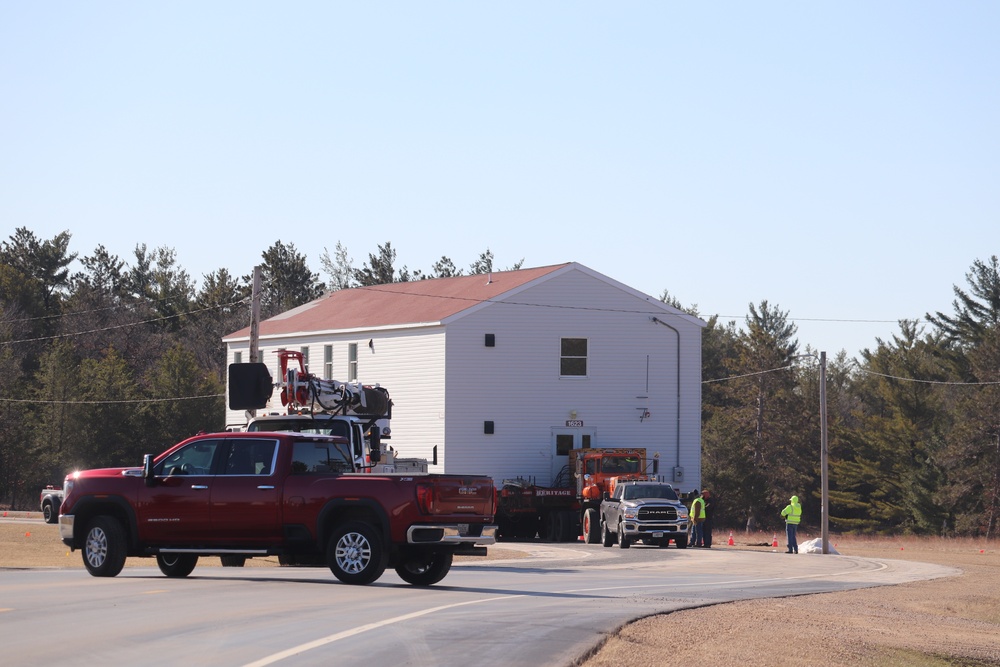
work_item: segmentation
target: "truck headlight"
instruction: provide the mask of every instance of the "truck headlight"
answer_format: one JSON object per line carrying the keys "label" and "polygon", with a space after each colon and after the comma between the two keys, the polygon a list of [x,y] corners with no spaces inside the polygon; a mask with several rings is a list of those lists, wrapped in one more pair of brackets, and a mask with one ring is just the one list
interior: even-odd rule
{"label": "truck headlight", "polygon": [[623,517],[627,519],[633,519],[637,518],[638,512],[638,508],[625,508],[623,511]]}

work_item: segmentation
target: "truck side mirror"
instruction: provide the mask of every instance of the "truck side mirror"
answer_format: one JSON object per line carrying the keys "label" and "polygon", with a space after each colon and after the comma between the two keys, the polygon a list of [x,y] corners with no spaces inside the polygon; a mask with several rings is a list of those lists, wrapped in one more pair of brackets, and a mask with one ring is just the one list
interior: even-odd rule
{"label": "truck side mirror", "polygon": [[146,486],[153,486],[156,481],[153,471],[153,456],[147,453],[143,458],[143,471],[142,475],[145,482]]}

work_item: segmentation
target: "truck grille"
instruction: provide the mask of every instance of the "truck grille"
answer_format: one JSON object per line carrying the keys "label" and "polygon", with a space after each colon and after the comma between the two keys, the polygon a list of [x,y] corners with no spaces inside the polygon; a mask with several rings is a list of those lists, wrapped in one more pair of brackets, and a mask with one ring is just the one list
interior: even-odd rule
{"label": "truck grille", "polygon": [[639,509],[637,518],[641,521],[676,521],[678,517],[676,508],[667,506],[661,507],[643,507]]}

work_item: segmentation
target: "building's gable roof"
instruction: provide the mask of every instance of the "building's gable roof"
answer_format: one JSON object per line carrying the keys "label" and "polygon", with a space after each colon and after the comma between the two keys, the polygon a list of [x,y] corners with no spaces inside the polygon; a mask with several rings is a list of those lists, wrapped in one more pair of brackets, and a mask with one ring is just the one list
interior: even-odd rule
{"label": "building's gable roof", "polygon": [[[258,333],[262,336],[276,336],[304,333],[383,328],[408,325],[437,324],[465,310],[479,306],[566,268],[572,264],[561,264],[544,267],[389,284],[340,290],[261,322]],[[249,326],[225,337],[227,341],[249,338]]]}

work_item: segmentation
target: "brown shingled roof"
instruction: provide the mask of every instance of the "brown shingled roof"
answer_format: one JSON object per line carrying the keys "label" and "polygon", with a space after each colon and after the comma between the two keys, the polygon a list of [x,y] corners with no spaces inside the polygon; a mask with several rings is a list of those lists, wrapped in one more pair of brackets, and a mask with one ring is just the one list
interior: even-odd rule
{"label": "brown shingled roof", "polygon": [[[432,279],[340,290],[261,322],[259,332],[263,336],[337,330],[374,328],[398,325],[439,322],[462,311],[502,295],[568,266],[569,263],[551,266],[457,277]],[[224,340],[245,338],[249,336],[249,326],[225,337]]]}

